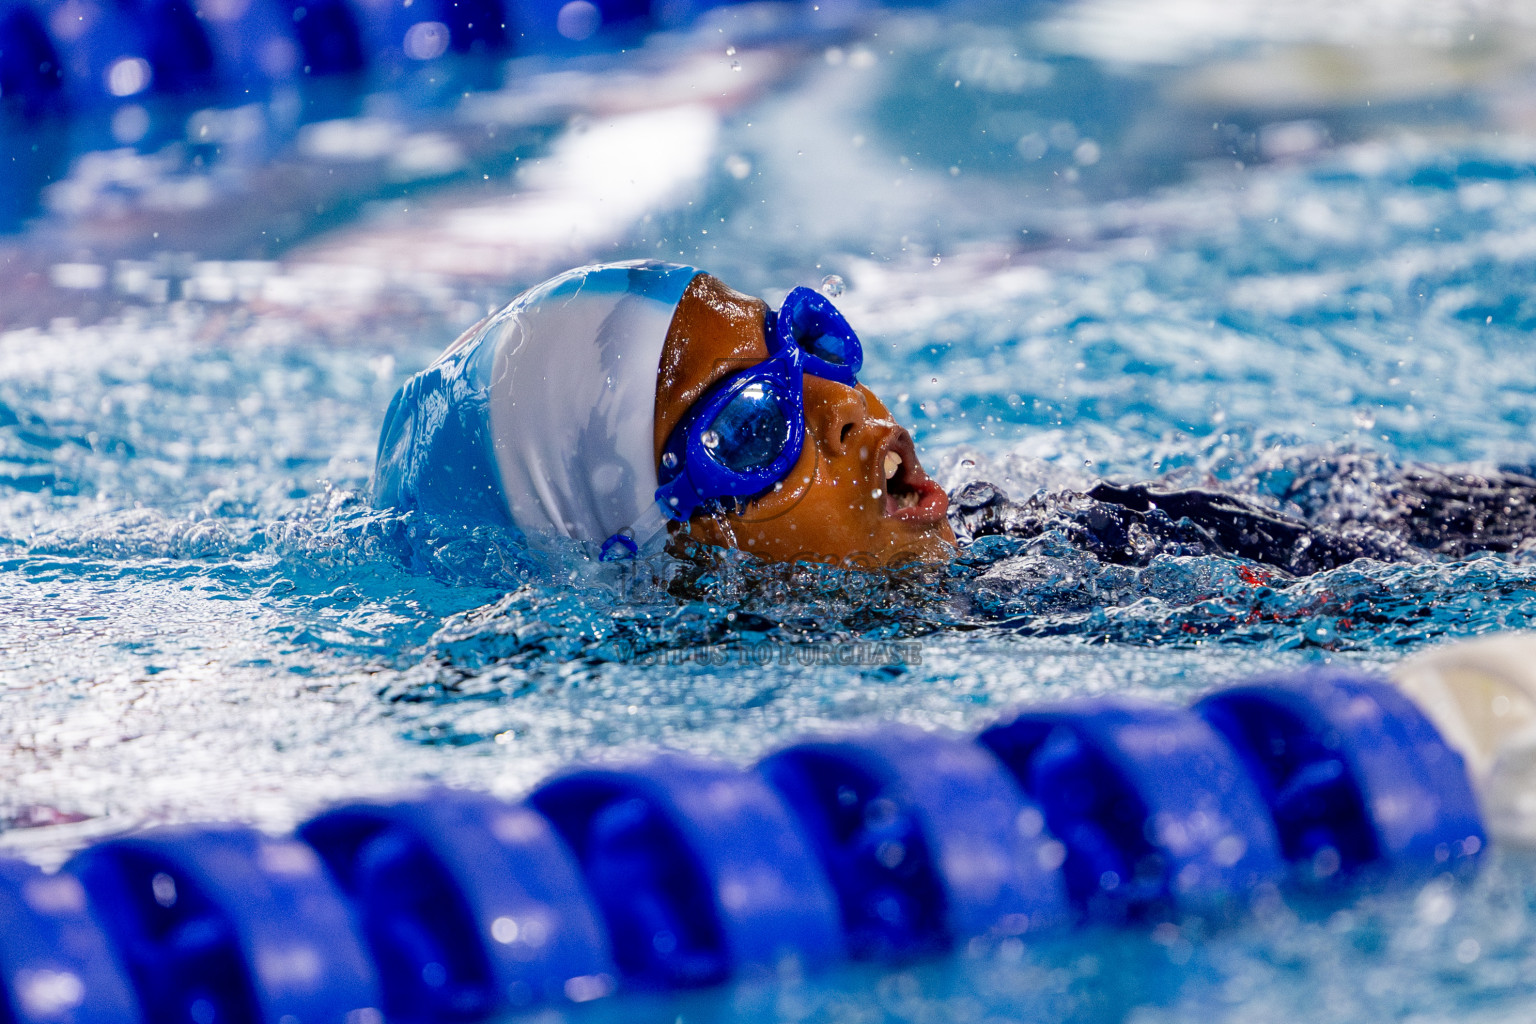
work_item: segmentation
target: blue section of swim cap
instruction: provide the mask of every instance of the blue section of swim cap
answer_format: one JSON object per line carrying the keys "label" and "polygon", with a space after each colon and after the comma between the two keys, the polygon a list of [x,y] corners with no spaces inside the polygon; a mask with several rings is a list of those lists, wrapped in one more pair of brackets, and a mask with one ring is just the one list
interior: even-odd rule
{"label": "blue section of swim cap", "polygon": [[574,297],[585,294],[602,295],[628,293],[669,305],[675,305],[681,298],[688,284],[699,272],[695,267],[654,261],[603,265],[569,273],[555,279],[546,290],[538,289],[528,295],[529,304],[560,298]]}
{"label": "blue section of swim cap", "polygon": [[1218,911],[1239,903],[1258,886],[1279,881],[1284,865],[1268,808],[1240,758],[1204,720],[1183,708],[1110,700],[1080,701],[1029,711],[983,732],[978,740],[996,754],[1044,809],[1048,826],[1067,847],[1066,875],[1074,897],[1092,919],[1158,918],[1189,910]]}
{"label": "blue section of swim cap", "polygon": [[506,527],[515,527],[506,505],[489,436],[488,385],[489,353],[478,337],[429,368],[409,379],[392,399],[380,436],[373,485],[374,504],[404,511],[417,510],[436,517],[488,523]]}
{"label": "blue section of swim cap", "polygon": [[[48,876],[32,865],[10,859],[0,861],[0,1019],[17,1024],[136,1024],[141,1019],[138,1004],[121,965],[108,944],[105,933],[88,908],[86,893],[73,875]],[[65,982],[65,987],[47,982],[49,978]]]}
{"label": "blue section of swim cap", "polygon": [[1462,760],[1444,742],[1418,708],[1388,683],[1358,672],[1317,668],[1293,674],[1267,676],[1210,695],[1195,708],[1222,733],[1246,761],[1272,811],[1287,859],[1310,864],[1315,876],[1327,877],[1379,861],[1391,866],[1436,869],[1467,861],[1485,846],[1485,835]]}
{"label": "blue section of swim cap", "polygon": [[628,291],[667,305],[676,305],[681,299],[688,285],[700,272],[696,267],[656,262],[628,268]]}
{"label": "blue section of swim cap", "polygon": [[73,858],[64,868],[81,881],[115,948],[122,954],[149,1021],[219,1021],[244,1022],[378,1020],[380,999],[374,969],[348,908],[313,849],[293,839],[272,839],[246,827],[189,826],[161,829],[96,845]]}
{"label": "blue section of swim cap", "polygon": [[1066,923],[1071,917],[1061,873],[1060,845],[1045,831],[1041,811],[1019,790],[997,760],[968,740],[899,727],[848,739],[797,744],[765,758],[757,770],[780,792],[810,837],[836,886],[851,952],[863,958],[888,958],[941,949],[974,936],[1032,933]]}
{"label": "blue section of swim cap", "polygon": [[438,788],[416,799],[387,804],[355,804],[330,810],[300,828],[300,835],[320,852],[358,913],[381,976],[388,1019],[442,1023],[478,1019],[569,996],[584,1000],[611,990],[617,977],[605,936],[572,854],[545,818],[534,810],[475,793]]}

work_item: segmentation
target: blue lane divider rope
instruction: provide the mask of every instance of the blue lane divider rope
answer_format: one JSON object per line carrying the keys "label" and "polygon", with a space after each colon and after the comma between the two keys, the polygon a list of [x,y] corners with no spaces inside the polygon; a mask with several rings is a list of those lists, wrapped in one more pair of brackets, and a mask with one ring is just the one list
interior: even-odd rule
{"label": "blue lane divider rope", "polygon": [[152,77],[147,88],[156,95],[208,92],[218,84],[214,52],[192,0],[131,0],[124,8],[140,26],[143,33]]}
{"label": "blue lane divider rope", "polygon": [[40,23],[46,30],[59,64],[59,80],[64,93],[71,103],[82,105],[141,92],[151,84],[152,70],[142,24],[117,7],[102,0],[75,0],[68,4],[45,4],[36,8]]}
{"label": "blue lane divider rope", "polygon": [[1196,704],[1196,710],[1222,733],[1246,762],[1271,809],[1287,859],[1306,863],[1319,879],[1378,860],[1391,867],[1454,865],[1476,855],[1487,841],[1462,757],[1448,747],[1421,711],[1389,683],[1349,671],[1316,669],[1285,677],[1266,677],[1213,694]]}
{"label": "blue lane divider rope", "polygon": [[41,113],[50,108],[61,92],[63,73],[59,54],[50,40],[42,18],[27,0],[0,0],[0,98],[29,116]]}
{"label": "blue lane divider rope", "polygon": [[75,877],[69,874],[47,875],[33,866],[14,861],[0,861],[0,980],[6,1005],[0,1012],[16,1024],[138,1024],[141,1020],[138,1001],[124,971],[101,926],[88,909],[86,892]]}
{"label": "blue lane divider rope", "polygon": [[1186,709],[1103,699],[1078,701],[1024,713],[984,731],[978,739],[1009,767],[1022,788],[1042,804],[1049,829],[1067,845],[1066,877],[1074,898],[1091,919],[1109,921],[1170,917],[1182,912],[1219,913],[1232,901],[1280,879],[1284,867],[1270,811],[1238,756],[1204,720]]}
{"label": "blue lane divider rope", "polygon": [[782,803],[759,777],[730,766],[665,754],[649,762],[624,769],[581,769],[555,778],[531,794],[530,803],[549,818],[573,850],[607,922],[618,966],[630,983],[645,987],[674,988],[714,984],[750,971],[771,971],[788,954],[813,964],[841,959],[844,946],[833,893],[822,868]]}
{"label": "blue lane divider rope", "polygon": [[416,799],[387,804],[354,804],[328,811],[301,827],[300,836],[317,849],[358,914],[381,977],[388,1019],[433,1022],[472,1020],[564,997],[577,1000],[608,994],[617,974],[600,920],[569,849],[546,818],[534,811],[476,793],[436,789]]}
{"label": "blue lane divider rope", "polygon": [[1350,671],[1312,669],[1217,690],[1188,709],[1106,698],[1024,710],[971,739],[894,726],[860,736],[804,741],[769,755],[751,770],[668,753],[634,766],[574,768],[543,783],[522,805],[443,788],[401,801],[345,805],[320,814],[284,840],[236,826],[178,826],[107,841],[82,851],[55,876],[16,862],[0,862],[0,1011],[20,1024],[122,1022],[153,1024],[429,1024],[483,1020],[530,1005],[593,1000],[617,988],[678,989],[770,974],[789,957],[806,966],[934,953],[975,937],[1033,934],[1079,921],[1148,921],[1193,914],[1220,921],[1288,877],[1309,885],[1366,868],[1421,873],[1473,865],[1486,840],[1464,764],[1414,704],[1387,683]]}
{"label": "blue lane divider rope", "polygon": [[970,741],[900,727],[861,737],[798,744],[766,758],[757,769],[778,791],[803,826],[837,890],[852,953],[863,958],[943,950],[957,941],[979,935],[1017,935],[1065,924],[1070,916],[1060,870],[1066,850],[1046,832],[1044,815],[1009,779],[997,761]]}
{"label": "blue lane divider rope", "polygon": [[239,1022],[330,1021],[340,1024],[382,1024],[376,972],[358,933],[351,913],[312,847],[296,840],[273,838],[240,826],[162,828],[90,847],[65,864],[64,872],[82,883],[109,942],[123,959],[148,1023],[222,1024]]}

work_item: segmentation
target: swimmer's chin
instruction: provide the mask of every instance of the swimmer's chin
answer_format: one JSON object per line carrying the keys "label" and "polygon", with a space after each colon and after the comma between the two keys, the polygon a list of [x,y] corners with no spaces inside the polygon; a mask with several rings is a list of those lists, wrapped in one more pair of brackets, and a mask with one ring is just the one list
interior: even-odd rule
{"label": "swimmer's chin", "polygon": [[829,546],[825,549],[808,548],[781,537],[756,537],[743,544],[729,516],[697,515],[687,523],[671,523],[668,550],[676,556],[687,557],[699,546],[740,551],[764,562],[793,563],[801,562],[873,570],[891,569],[913,565],[947,563],[957,556],[957,546],[946,520],[940,529],[923,530],[917,536],[891,536],[867,549],[851,550]]}

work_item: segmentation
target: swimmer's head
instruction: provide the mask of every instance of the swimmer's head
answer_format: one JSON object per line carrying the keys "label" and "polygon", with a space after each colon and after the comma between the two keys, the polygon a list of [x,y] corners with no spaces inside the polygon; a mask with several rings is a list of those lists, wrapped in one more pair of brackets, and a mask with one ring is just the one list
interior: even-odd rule
{"label": "swimmer's head", "polygon": [[809,560],[875,565],[943,559],[954,552],[944,490],[923,473],[910,436],[873,392],[855,380],[863,355],[856,335],[831,304],[814,292],[797,288],[778,312],[703,273],[692,279],[670,324],[657,381],[653,436],[664,508],[697,540],[782,561]]}
{"label": "swimmer's head", "polygon": [[857,337],[829,301],[798,288],[777,312],[689,266],[636,262],[577,269],[535,287],[463,335],[437,362],[401,387],[385,419],[373,485],[376,503],[440,516],[509,522],[536,544],[549,537],[568,537],[609,558],[659,548],[671,537],[741,550],[775,560],[809,560],[874,565],[945,558],[954,544],[944,492],[919,467],[910,437],[873,393],[856,382],[862,354]]}

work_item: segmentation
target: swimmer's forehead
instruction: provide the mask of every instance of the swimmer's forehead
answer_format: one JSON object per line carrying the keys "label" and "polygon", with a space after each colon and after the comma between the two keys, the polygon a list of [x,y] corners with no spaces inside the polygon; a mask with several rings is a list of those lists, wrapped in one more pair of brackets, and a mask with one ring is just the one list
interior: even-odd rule
{"label": "swimmer's forehead", "polygon": [[669,328],[658,371],[656,398],[655,443],[657,459],[669,434],[693,403],[724,377],[769,357],[764,328],[768,307],[764,301],[737,291],[705,272],[693,278],[678,305]]}

